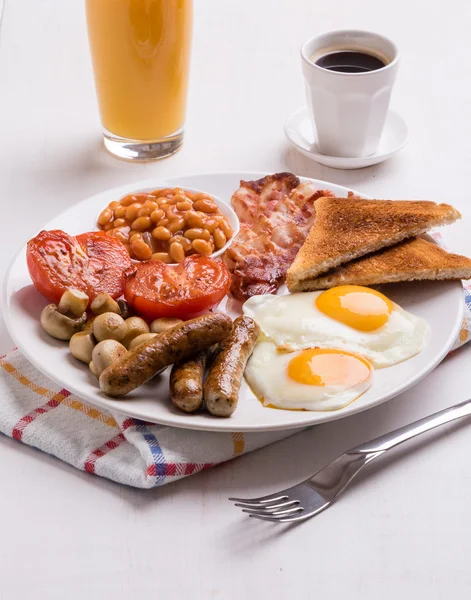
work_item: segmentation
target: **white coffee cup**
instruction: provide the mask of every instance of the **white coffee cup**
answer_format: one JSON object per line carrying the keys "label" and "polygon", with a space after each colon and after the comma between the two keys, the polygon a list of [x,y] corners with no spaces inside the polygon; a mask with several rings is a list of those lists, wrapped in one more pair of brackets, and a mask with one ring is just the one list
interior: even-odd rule
{"label": "white coffee cup", "polygon": [[[400,57],[396,45],[386,37],[366,31],[356,30],[339,30],[316,35],[305,42],[301,48],[302,66],[305,79],[308,106],[317,135],[318,148],[322,154],[341,157],[363,157],[373,155],[377,150],[387,114],[392,90],[396,76]],[[384,67],[372,71],[356,73],[347,73],[325,69],[315,63],[320,57],[341,50],[352,50],[374,55],[385,63]]]}

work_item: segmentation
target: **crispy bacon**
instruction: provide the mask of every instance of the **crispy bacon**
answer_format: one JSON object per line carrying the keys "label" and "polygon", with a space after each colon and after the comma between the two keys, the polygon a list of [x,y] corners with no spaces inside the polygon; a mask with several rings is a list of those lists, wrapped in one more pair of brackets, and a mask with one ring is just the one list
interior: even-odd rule
{"label": "crispy bacon", "polygon": [[314,219],[314,201],[323,196],[332,196],[331,191],[319,190],[310,182],[301,183],[297,177],[290,173],[277,173],[255,181],[242,181],[239,188],[232,197],[232,203],[241,223],[240,232],[225,255],[225,261],[232,272],[233,283],[230,290],[236,298],[243,301],[256,294],[275,293],[284,281],[287,270],[305,239]]}
{"label": "crispy bacon", "polygon": [[232,195],[232,204],[234,209],[238,216],[241,223],[252,225],[260,214],[266,214],[271,212],[273,205],[290,193],[293,188],[297,187],[300,183],[299,179],[294,175],[290,173],[278,173],[253,181],[241,181],[239,189]]}

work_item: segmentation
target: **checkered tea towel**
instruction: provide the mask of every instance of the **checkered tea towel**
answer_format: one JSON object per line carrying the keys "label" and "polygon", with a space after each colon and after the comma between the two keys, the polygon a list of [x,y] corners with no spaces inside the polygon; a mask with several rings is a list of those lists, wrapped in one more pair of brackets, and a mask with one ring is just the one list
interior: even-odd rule
{"label": "checkered tea towel", "polygon": [[[152,424],[124,416],[117,412],[105,412],[87,404],[52,382],[28,362],[17,349],[0,359],[0,432],[55,456],[79,469],[131,486],[145,488],[160,486],[213,466],[292,435],[295,431],[256,433],[224,433],[193,431]],[[471,338],[471,285],[465,285],[465,318],[454,349],[466,343]]]}
{"label": "checkered tea towel", "polygon": [[79,469],[134,487],[149,488],[162,485],[211,467],[291,435],[296,431],[282,431],[262,433],[228,433],[192,431],[149,423],[128,417],[116,412],[107,412],[89,405],[66,390],[61,388],[37,370],[17,349],[0,359],[0,432],[55,456]]}

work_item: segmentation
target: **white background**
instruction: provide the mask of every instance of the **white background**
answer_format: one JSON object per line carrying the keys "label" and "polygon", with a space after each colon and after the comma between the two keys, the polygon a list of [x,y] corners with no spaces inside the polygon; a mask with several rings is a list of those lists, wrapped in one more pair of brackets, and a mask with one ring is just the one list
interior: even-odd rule
{"label": "white background", "polygon": [[[1,272],[19,247],[59,211],[92,194],[125,183],[152,177],[225,170],[286,170],[347,185],[379,198],[431,199],[451,202],[463,212],[463,220],[444,232],[446,242],[455,250],[471,254],[471,144],[469,59],[471,4],[460,0],[398,0],[387,4],[372,0],[197,0],[190,105],[185,146],[177,155],[159,164],[135,165],[117,161],[103,152],[87,46],[82,0],[7,0],[0,38],[0,166]],[[471,396],[471,345],[448,358],[434,373],[408,393],[366,413],[316,428],[227,464],[161,489],[137,492],[86,474],[5,437],[0,437],[0,599],[137,598],[143,593],[161,599],[347,598],[353,600],[410,598],[447,599],[468,597],[470,583],[471,423],[460,422],[413,442],[368,469],[332,509],[298,527],[287,528],[246,518],[225,499],[230,495],[255,496],[293,484],[356,443]],[[322,30],[346,27],[374,29],[394,38],[404,56],[391,105],[410,122],[412,141],[398,156],[377,167],[356,171],[336,171],[314,164],[289,147],[281,131],[286,117],[304,103],[298,48],[304,39]],[[12,344],[1,324],[0,351],[7,351]]]}

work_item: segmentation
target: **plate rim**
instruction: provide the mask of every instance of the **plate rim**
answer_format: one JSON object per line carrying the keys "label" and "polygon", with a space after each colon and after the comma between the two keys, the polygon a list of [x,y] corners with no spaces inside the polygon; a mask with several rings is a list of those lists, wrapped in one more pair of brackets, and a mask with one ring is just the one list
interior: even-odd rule
{"label": "plate rim", "polygon": [[[358,405],[357,410],[352,410],[345,414],[342,410],[336,411],[305,411],[316,416],[315,422],[296,422],[288,424],[275,423],[262,426],[256,424],[243,426],[237,425],[230,427],[231,419],[219,419],[208,415],[208,421],[203,423],[190,422],[176,423],[172,414],[168,419],[164,417],[156,421],[152,418],[145,418],[151,422],[161,425],[198,431],[260,433],[277,431],[300,430],[316,425],[352,416],[380,405],[401,394],[415,385],[425,377],[439,365],[449,352],[460,330],[464,312],[464,300],[455,318],[455,323],[448,335],[446,342],[433,361],[422,368],[414,377],[392,392],[384,394],[381,398],[367,406]],[[70,211],[103,195],[130,188],[138,189],[144,187],[148,183],[151,188],[153,184],[169,183],[176,184],[178,180],[194,177],[209,177],[219,175],[234,175],[240,178],[240,174],[261,177],[271,174],[266,172],[256,171],[220,171],[216,172],[196,173],[171,177],[166,179],[152,178],[107,189],[92,195],[84,199],[58,214],[55,218],[45,225],[44,228]],[[35,361],[28,349],[24,349],[21,341],[17,338],[9,319],[10,311],[8,291],[11,274],[17,261],[26,249],[26,244],[13,256],[3,278],[2,311],[7,331],[23,355],[39,370],[58,385],[63,386],[63,382],[50,371],[45,372],[37,366]],[[138,414],[127,406],[124,412],[119,408],[119,401],[103,398],[104,402],[98,404],[87,396],[85,399],[79,389],[73,383],[66,385],[67,389],[79,398],[94,405],[111,412],[115,411],[142,420],[142,414]],[[323,180],[299,176],[300,181],[312,181],[316,183],[345,189],[361,196],[366,199],[370,197],[346,186]],[[462,287],[461,281],[457,281],[456,285]],[[107,404],[116,402],[116,407]],[[182,417],[189,416],[182,413]]]}

